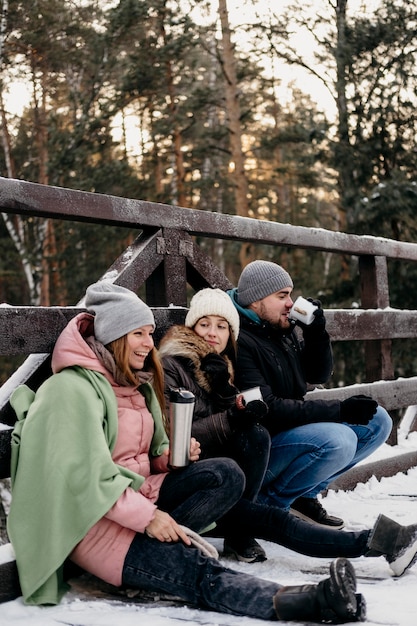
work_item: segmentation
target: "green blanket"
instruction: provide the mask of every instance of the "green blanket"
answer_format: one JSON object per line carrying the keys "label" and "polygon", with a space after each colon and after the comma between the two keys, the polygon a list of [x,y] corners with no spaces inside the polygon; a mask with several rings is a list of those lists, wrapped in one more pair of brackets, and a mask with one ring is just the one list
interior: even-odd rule
{"label": "green blanket", "polygon": [[[79,367],[72,367],[52,376],[39,389],[36,394],[23,384],[12,394],[11,403],[18,417],[12,436],[12,460],[11,464],[12,500],[8,523],[8,533],[15,552],[24,601],[29,604],[57,604],[67,588],[63,578],[63,562],[88,531],[113,505],[128,486],[139,489],[145,478],[113,463],[111,456],[117,437],[117,401],[111,386],[102,374]],[[152,456],[159,456],[168,444],[156,398],[151,386],[146,384],[140,387],[155,421],[155,430],[151,450]]]}

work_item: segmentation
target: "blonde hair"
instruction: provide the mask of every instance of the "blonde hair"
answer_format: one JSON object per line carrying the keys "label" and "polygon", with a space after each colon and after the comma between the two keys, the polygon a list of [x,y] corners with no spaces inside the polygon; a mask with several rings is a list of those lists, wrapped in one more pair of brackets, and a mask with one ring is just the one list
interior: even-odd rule
{"label": "blonde hair", "polygon": [[[116,364],[128,382],[130,382],[133,386],[137,386],[138,382],[136,373],[129,364],[129,353],[127,335],[125,335],[110,343],[108,347],[113,355]],[[153,379],[152,384],[163,414],[165,414],[164,379],[164,374],[161,362],[157,351],[154,346],[146,358],[143,371],[149,372],[153,374]]]}

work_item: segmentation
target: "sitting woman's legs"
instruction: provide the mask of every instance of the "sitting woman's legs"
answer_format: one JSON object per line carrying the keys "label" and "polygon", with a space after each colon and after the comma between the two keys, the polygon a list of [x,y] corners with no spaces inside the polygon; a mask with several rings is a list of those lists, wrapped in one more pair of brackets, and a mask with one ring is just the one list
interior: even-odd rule
{"label": "sitting woman's legs", "polygon": [[156,503],[159,508],[169,513],[177,522],[186,526],[197,532],[201,531],[220,518],[239,501],[245,488],[245,476],[235,461],[228,458],[217,458],[199,461],[191,464],[185,468],[174,470],[167,475],[162,484],[158,499]]}
{"label": "sitting woman's legs", "polygon": [[270,435],[266,429],[259,424],[254,424],[249,427],[239,430],[233,435],[228,445],[229,451],[227,455],[236,460],[238,464],[244,472],[246,481],[246,487],[243,496],[250,500],[256,500],[264,479],[266,470],[268,465],[271,443]]}
{"label": "sitting woman's legs", "polygon": [[229,614],[244,615],[267,620],[277,620],[272,599],[282,585],[257,578],[225,568],[217,561],[203,555],[198,549],[185,546],[181,543],[162,543],[143,534],[137,534],[130,547],[123,567],[123,585],[132,588],[162,592],[178,597],[198,607]]}
{"label": "sitting woman's legs", "polygon": [[314,557],[330,558],[339,556],[350,558],[361,556],[367,553],[371,530],[366,530],[351,532],[342,531],[329,527],[311,524],[282,509],[258,503],[254,503],[242,498],[220,521],[220,525],[227,531],[231,532],[238,526],[241,533],[246,533],[284,546],[299,553]]}

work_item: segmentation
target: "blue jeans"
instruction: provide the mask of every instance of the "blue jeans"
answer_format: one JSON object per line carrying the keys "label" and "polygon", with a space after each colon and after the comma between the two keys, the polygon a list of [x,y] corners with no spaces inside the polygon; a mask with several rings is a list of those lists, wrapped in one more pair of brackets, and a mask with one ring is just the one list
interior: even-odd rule
{"label": "blue jeans", "polygon": [[258,501],[265,504],[274,505],[287,510],[295,499],[302,496],[314,498],[335,479],[372,453],[385,442],[391,431],[392,421],[385,408],[378,407],[377,412],[366,426],[345,423],[323,422],[304,425],[282,432],[272,438],[269,464]]}

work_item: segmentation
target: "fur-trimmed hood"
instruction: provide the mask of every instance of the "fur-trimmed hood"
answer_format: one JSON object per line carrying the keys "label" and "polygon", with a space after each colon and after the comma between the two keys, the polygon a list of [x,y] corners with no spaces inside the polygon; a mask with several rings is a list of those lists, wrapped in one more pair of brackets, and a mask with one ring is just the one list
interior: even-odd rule
{"label": "fur-trimmed hood", "polygon": [[[205,340],[197,335],[195,331],[183,325],[175,325],[170,328],[162,339],[159,346],[158,351],[161,358],[168,357],[181,357],[189,360],[193,366],[196,383],[209,393],[213,391],[204,371],[201,370],[201,359],[208,354],[215,352]],[[222,355],[228,365],[229,375],[229,382],[233,385],[233,366],[228,356]]]}

